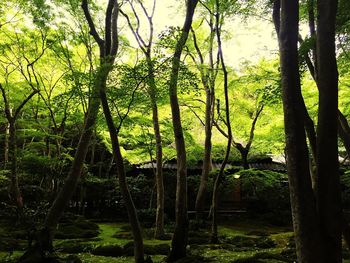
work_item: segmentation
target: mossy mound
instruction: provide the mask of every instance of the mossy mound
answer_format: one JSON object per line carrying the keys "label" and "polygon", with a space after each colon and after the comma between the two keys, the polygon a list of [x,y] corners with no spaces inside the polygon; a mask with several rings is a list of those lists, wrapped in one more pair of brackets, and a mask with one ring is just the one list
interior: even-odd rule
{"label": "mossy mound", "polygon": [[60,239],[67,239],[86,238],[90,238],[97,237],[99,234],[99,228],[97,224],[89,221],[83,218],[80,218],[80,217],[75,220],[72,221],[70,220],[60,224],[59,225],[58,229],[55,235],[55,238]]}
{"label": "mossy mound", "polygon": [[123,247],[116,245],[109,245],[105,246],[99,246],[92,250],[91,253],[94,255],[102,256],[115,257],[119,257],[125,255],[125,253]]}
{"label": "mossy mound", "polygon": [[188,245],[189,244],[191,245],[196,244],[206,244],[210,243],[210,233],[206,232],[207,231],[203,231],[197,230],[199,231],[189,231]]}
{"label": "mossy mound", "polygon": [[112,235],[112,237],[120,239],[126,239],[130,240],[134,238],[133,237],[131,233],[129,232],[121,231],[123,232],[116,232],[116,233]]}
{"label": "mossy mound", "polygon": [[[148,244],[144,244],[144,253],[147,255],[168,255],[170,251],[170,246],[167,244],[158,244],[152,245]],[[134,243],[132,242],[130,242],[124,245],[124,251],[125,255],[129,256],[133,256],[134,254]]]}
{"label": "mossy mound", "polygon": [[92,243],[86,242],[86,240],[66,240],[56,245],[56,250],[63,253],[68,253],[73,254],[77,253],[86,252],[92,251],[94,247]]}
{"label": "mossy mound", "polygon": [[27,247],[28,243],[28,242],[24,240],[20,240],[15,238],[5,237],[1,237],[0,240],[0,251],[6,251],[23,250]]}
{"label": "mossy mound", "polygon": [[254,231],[250,231],[246,233],[246,235],[251,236],[261,236],[266,237],[264,236],[269,236],[269,233],[265,231],[253,230]]}
{"label": "mossy mound", "polygon": [[233,245],[238,248],[272,248],[276,247],[276,243],[269,237],[265,236],[261,237],[250,236],[238,235],[236,236],[224,237],[223,242],[226,243]]}

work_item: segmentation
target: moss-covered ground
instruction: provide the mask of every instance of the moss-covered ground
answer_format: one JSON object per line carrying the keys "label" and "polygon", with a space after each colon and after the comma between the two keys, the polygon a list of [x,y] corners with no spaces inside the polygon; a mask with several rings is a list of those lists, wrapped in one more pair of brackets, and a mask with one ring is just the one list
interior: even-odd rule
{"label": "moss-covered ground", "polygon": [[[189,232],[188,259],[181,261],[181,263],[192,262],[251,263],[256,263],[263,262],[270,263],[295,262],[293,234],[290,228],[286,227],[277,227],[253,221],[242,220],[235,222],[231,221],[223,224],[219,227],[219,235],[220,243],[211,245],[210,241],[209,225],[203,228],[191,227]],[[79,257],[82,262],[92,263],[99,262],[113,263],[115,262],[126,263],[133,262],[133,247],[132,238],[128,224],[124,223],[98,223],[98,235],[94,237],[56,239],[54,245],[58,254],[61,258],[65,258],[73,254]],[[144,233],[145,253],[151,257],[154,262],[164,262],[170,247],[170,240],[156,240],[152,238],[153,234],[153,229],[144,229]],[[0,242],[0,262],[14,262],[22,255],[24,248],[25,240],[16,239],[10,240],[7,232],[7,241],[22,244],[11,248],[11,244]],[[6,230],[3,226],[0,232],[1,236],[6,238]],[[69,233],[71,238],[74,233]],[[350,262],[348,259],[343,262]]]}

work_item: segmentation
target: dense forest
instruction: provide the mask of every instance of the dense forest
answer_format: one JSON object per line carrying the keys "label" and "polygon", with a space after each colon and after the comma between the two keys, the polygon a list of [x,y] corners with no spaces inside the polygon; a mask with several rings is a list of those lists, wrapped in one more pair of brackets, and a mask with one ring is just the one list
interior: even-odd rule
{"label": "dense forest", "polygon": [[129,0],[92,1],[88,0],[4,0],[0,5],[0,262],[286,262],[319,263],[350,262],[350,101],[347,93],[350,86],[350,2],[346,0],[190,0],[183,1]]}

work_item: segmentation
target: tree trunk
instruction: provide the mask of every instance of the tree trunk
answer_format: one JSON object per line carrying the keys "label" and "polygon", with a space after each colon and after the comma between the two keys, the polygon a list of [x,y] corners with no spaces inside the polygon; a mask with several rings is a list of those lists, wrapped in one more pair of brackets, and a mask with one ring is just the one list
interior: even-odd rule
{"label": "tree trunk", "polygon": [[100,89],[100,95],[102,103],[103,109],[109,132],[112,144],[114,158],[116,162],[117,171],[118,175],[118,180],[122,195],[124,200],[133,234],[134,244],[134,255],[136,263],[140,263],[144,262],[144,254],[143,241],[142,237],[141,228],[138,219],[136,209],[127,185],[124,165],[123,158],[121,154],[117,130],[114,124],[107,100],[105,89],[105,84]]}
{"label": "tree trunk", "polygon": [[[293,223],[295,236],[297,257],[299,262],[322,262],[320,255],[319,241],[316,206],[314,198],[309,170],[308,151],[304,127],[304,114],[300,99],[301,93],[297,45],[298,35],[298,24],[299,20],[298,13],[299,4],[297,0],[281,0],[281,20],[277,30],[279,42],[282,83],[284,116],[286,141],[287,161],[287,169],[289,181]],[[274,20],[279,16],[280,8],[280,2],[277,0],[274,4]]]}
{"label": "tree trunk", "polygon": [[162,155],[162,141],[160,131],[158,114],[158,110],[156,98],[156,86],[154,78],[154,71],[152,62],[150,57],[146,57],[147,62],[148,66],[149,84],[149,94],[151,101],[153,126],[156,144],[156,175],[157,197],[156,224],[155,238],[162,238],[164,235],[164,187],[162,165],[163,160]]}
{"label": "tree trunk", "polygon": [[172,240],[172,247],[168,258],[168,262],[173,262],[186,256],[186,249],[188,238],[188,227],[187,202],[187,180],[186,153],[185,144],[182,127],[177,92],[177,83],[181,54],[188,37],[189,31],[191,27],[194,13],[198,0],[188,0],[187,3],[186,18],[182,30],[181,36],[176,45],[172,63],[172,68],[169,86],[170,100],[175,141],[176,145],[177,159],[177,175],[176,198],[176,219],[174,233]]}
{"label": "tree trunk", "polygon": [[317,81],[319,92],[319,104],[317,134],[317,157],[318,177],[316,189],[317,193],[318,210],[320,221],[320,230],[323,255],[325,262],[342,262],[341,251],[341,236],[342,218],[339,171],[337,138],[338,116],[338,75],[336,59],[335,36],[335,24],[337,8],[337,1],[331,0],[319,0],[317,3],[318,16],[317,27],[317,42],[316,46],[317,60]]}
{"label": "tree trunk", "polygon": [[5,130],[4,147],[4,167],[6,170],[7,166],[9,159],[9,140],[10,126],[8,121],[6,124]]}
{"label": "tree trunk", "polygon": [[215,24],[217,40],[218,44],[218,53],[220,60],[223,72],[224,78],[224,86],[225,108],[226,119],[227,131],[227,145],[224,159],[222,163],[214,184],[212,199],[212,208],[211,206],[212,219],[211,240],[214,244],[218,242],[218,228],[217,211],[218,205],[219,189],[222,179],[224,175],[224,171],[230,155],[231,146],[233,139],[231,126],[230,119],[229,94],[228,93],[228,74],[224,60],[223,51],[222,52],[221,31],[220,24],[221,19],[219,11],[220,9],[220,4],[219,0],[216,0],[215,4],[216,8],[216,12],[215,16],[216,20]]}
{"label": "tree trunk", "polygon": [[196,199],[195,208],[197,214],[197,218],[202,214],[204,210],[206,190],[207,188],[208,178],[211,168],[211,157],[212,141],[211,143],[212,135],[212,93],[209,87],[205,87],[206,91],[206,98],[205,121],[205,142],[203,163],[200,184]]}
{"label": "tree trunk", "polygon": [[16,121],[13,117],[9,121],[9,159],[11,163],[11,179],[10,192],[11,198],[13,202],[16,206],[17,208],[17,212],[19,216],[22,212],[23,206],[23,201],[21,193],[19,187],[18,183],[17,166],[17,152],[16,131]]}
{"label": "tree trunk", "polygon": [[156,224],[155,233],[155,238],[162,238],[164,235],[164,187],[162,165],[163,160],[162,151],[162,142],[159,123],[157,102],[156,89],[156,85],[154,77],[154,69],[151,57],[146,55],[146,58],[148,70],[148,83],[149,87],[148,92],[151,101],[152,113],[153,127],[156,144],[156,175],[157,197]]}
{"label": "tree trunk", "polygon": [[105,85],[109,71],[102,66],[98,69],[89,104],[88,112],[87,112],[83,129],[77,148],[72,166],[66,179],[64,184],[53,203],[45,219],[45,227],[42,231],[42,236],[46,239],[39,241],[42,243],[41,247],[50,251],[52,250],[52,241],[55,229],[62,215],[64,210],[72,196],[82,172],[84,162],[88,149],[91,137],[93,133],[96,120],[100,105],[99,92],[100,86]]}

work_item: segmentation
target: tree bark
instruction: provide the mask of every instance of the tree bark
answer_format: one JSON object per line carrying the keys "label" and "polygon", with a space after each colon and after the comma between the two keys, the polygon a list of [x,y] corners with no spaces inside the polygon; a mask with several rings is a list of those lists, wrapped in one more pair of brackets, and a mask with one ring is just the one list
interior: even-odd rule
{"label": "tree bark", "polygon": [[16,120],[12,117],[9,122],[9,159],[11,163],[11,181],[10,192],[11,198],[13,202],[16,206],[19,214],[22,212],[23,206],[23,200],[19,187],[18,183],[17,168],[18,170],[17,163],[17,157],[16,126]]}
{"label": "tree bark", "polygon": [[3,100],[5,105],[4,106],[5,116],[8,122],[8,150],[7,148],[8,153],[8,157],[11,164],[10,170],[11,170],[10,196],[13,202],[17,208],[17,213],[20,218],[22,215],[23,205],[23,201],[21,193],[19,187],[18,183],[17,168],[17,155],[16,126],[16,122],[22,109],[27,103],[27,102],[31,100],[34,95],[38,93],[38,90],[33,90],[21,103],[14,111],[11,109],[9,99],[3,86],[0,83],[0,89]]}
{"label": "tree bark", "polygon": [[329,0],[318,0],[317,5],[318,14],[317,25],[317,41],[316,45],[317,61],[317,81],[319,92],[318,124],[317,129],[317,157],[318,177],[316,189],[319,215],[320,221],[320,229],[323,255],[325,262],[341,262],[341,236],[342,218],[340,189],[337,136],[338,138],[338,75],[336,58],[335,35],[335,24],[337,8],[337,1]]}
{"label": "tree bark", "polygon": [[168,257],[168,262],[173,262],[186,256],[186,249],[188,238],[188,227],[187,202],[187,187],[186,154],[185,144],[182,127],[177,92],[177,85],[181,54],[188,37],[189,31],[191,27],[194,13],[198,0],[188,0],[186,3],[187,7],[185,20],[180,37],[176,45],[172,63],[172,67],[169,88],[170,100],[175,141],[176,145],[177,159],[177,175],[176,198],[176,219],[174,233],[172,240],[172,245],[170,253]]}
{"label": "tree bark", "polygon": [[100,105],[99,92],[100,86],[105,85],[109,71],[102,65],[98,70],[92,91],[87,114],[86,115],[84,126],[77,148],[72,166],[63,186],[54,201],[45,219],[45,227],[42,231],[42,236],[47,240],[42,240],[41,247],[50,251],[52,251],[52,242],[55,229],[62,215],[64,210],[72,196],[75,190],[83,168],[83,164],[86,156],[96,120]]}
{"label": "tree bark", "polygon": [[[93,86],[91,90],[89,104],[85,119],[83,130],[80,138],[71,168],[63,186],[54,201],[45,219],[44,227],[40,232],[34,252],[38,250],[42,257],[45,258],[47,252],[51,253],[54,250],[52,244],[54,232],[63,213],[76,188],[78,180],[81,175],[84,163],[98,113],[100,105],[100,98],[99,93],[101,88],[105,87],[108,76],[112,68],[117,51],[118,43],[116,38],[117,34],[116,25],[116,18],[117,0],[109,0],[106,15],[110,19],[106,19],[105,34],[112,36],[105,39],[101,39],[97,32],[88,8],[88,4],[87,0],[83,0],[81,5],[90,29],[90,33],[94,38],[98,45],[100,50],[100,65],[95,74]],[[31,254],[30,250],[21,257],[21,260],[25,260],[26,257]]]}
{"label": "tree bark", "polygon": [[144,262],[144,254],[143,241],[140,224],[139,223],[135,206],[130,193],[126,180],[125,169],[123,161],[123,158],[121,154],[119,141],[116,127],[113,120],[109,107],[106,95],[105,85],[100,86],[100,94],[102,105],[110,136],[112,144],[113,150],[113,154],[116,164],[118,176],[118,180],[122,195],[124,200],[133,234],[134,244],[134,255],[136,263],[140,263]]}
{"label": "tree bark", "polygon": [[[154,29],[153,24],[153,20],[154,12],[156,5],[156,0],[154,0],[151,15],[147,10],[141,1],[138,1],[144,14],[147,18],[149,25],[149,36],[148,43],[144,40],[139,32],[139,25],[138,23],[135,29],[130,20],[128,16],[123,12],[121,12],[127,20],[129,27],[133,34],[140,48],[144,54],[146,59],[148,76],[148,88],[147,92],[150,99],[152,111],[152,117],[153,127],[156,144],[156,170],[155,175],[156,179],[157,195],[156,223],[155,232],[155,238],[162,238],[164,235],[164,187],[162,165],[163,160],[162,151],[162,141],[159,122],[157,100],[157,88],[154,73],[154,66],[152,60],[152,45]],[[138,15],[131,2],[129,2],[133,11],[135,18],[139,21]]]}
{"label": "tree bark", "polygon": [[278,34],[282,81],[283,101],[287,159],[287,169],[289,181],[293,223],[294,228],[298,261],[303,262],[324,262],[320,256],[321,252],[319,246],[318,222],[315,199],[311,185],[311,180],[309,170],[308,151],[304,127],[304,112],[301,103],[301,91],[299,71],[297,42],[298,38],[298,25],[299,19],[298,14],[299,4],[297,0],[276,0],[274,3],[274,18],[278,17],[280,12],[281,17]]}
{"label": "tree bark", "polygon": [[163,161],[162,150],[162,142],[160,130],[158,114],[158,110],[156,94],[156,87],[154,75],[154,69],[151,57],[147,56],[146,57],[148,69],[149,87],[148,91],[151,101],[152,113],[153,127],[156,144],[156,175],[157,197],[156,224],[155,238],[162,238],[164,235],[164,187],[162,165]]}
{"label": "tree bark", "polygon": [[6,124],[5,130],[4,147],[4,167],[6,170],[7,166],[9,159],[9,140],[10,126],[8,121]]}
{"label": "tree bark", "polygon": [[[209,64],[205,65],[204,61],[204,57],[199,45],[198,44],[196,35],[194,30],[192,28],[191,30],[193,37],[193,42],[200,62],[197,66],[201,76],[201,81],[206,94],[205,111],[205,119],[204,123],[205,131],[205,136],[204,149],[202,171],[199,188],[197,193],[195,205],[196,214],[196,218],[200,219],[204,210],[205,204],[205,199],[206,193],[209,174],[212,168],[212,160],[211,156],[212,148],[212,132],[214,111],[215,91],[215,83],[217,75],[218,69],[217,71],[218,63],[214,64],[214,57],[213,50],[215,35],[214,17],[211,11],[209,11],[210,18],[208,24],[210,29],[209,42]],[[194,62],[197,63],[195,59],[193,58]],[[210,69],[206,69],[207,66]],[[218,61],[218,55],[217,58]]]}
{"label": "tree bark", "polygon": [[218,242],[218,226],[217,211],[218,205],[219,189],[221,182],[222,178],[224,175],[225,167],[228,161],[230,153],[232,141],[233,141],[232,131],[230,121],[230,109],[229,105],[228,82],[228,74],[225,63],[222,49],[221,34],[221,28],[220,19],[221,21],[220,12],[220,5],[219,0],[216,0],[215,5],[216,6],[215,21],[216,34],[218,45],[218,53],[223,72],[224,78],[224,86],[225,108],[226,119],[227,131],[227,145],[224,159],[222,163],[218,174],[215,180],[214,185],[212,197],[211,213],[212,215],[211,238],[211,242],[216,243]]}
{"label": "tree bark", "polygon": [[204,210],[206,190],[207,189],[208,179],[211,168],[211,158],[212,140],[211,142],[212,136],[212,93],[210,87],[205,87],[206,91],[205,119],[205,135],[204,154],[202,170],[201,178],[199,187],[196,199],[195,208],[197,214],[197,218],[202,214]]}

